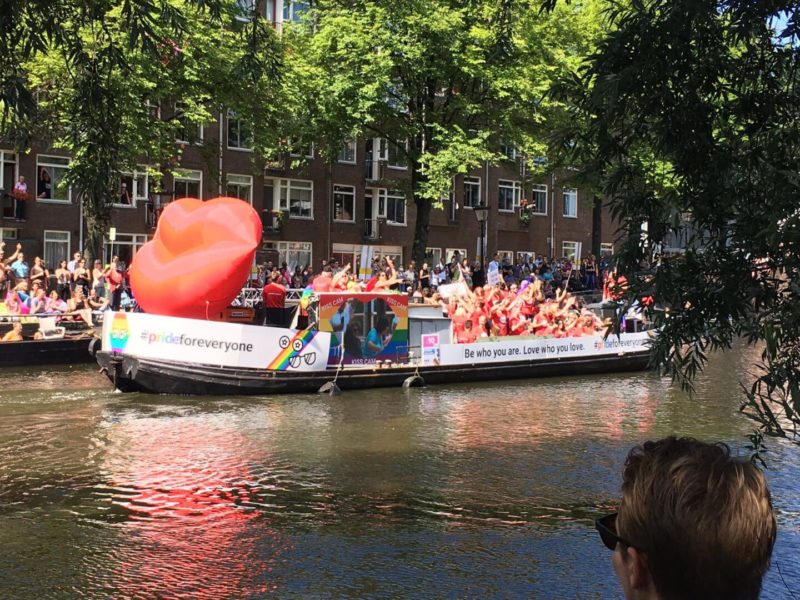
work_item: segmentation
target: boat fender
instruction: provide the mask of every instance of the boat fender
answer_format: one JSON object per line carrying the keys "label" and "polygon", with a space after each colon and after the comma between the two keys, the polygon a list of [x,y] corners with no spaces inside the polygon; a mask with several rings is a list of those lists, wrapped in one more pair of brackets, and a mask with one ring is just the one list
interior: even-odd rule
{"label": "boat fender", "polygon": [[97,353],[101,346],[101,339],[94,337],[96,338],[92,338],[88,345],[88,349],[89,353],[92,357],[95,357]]}
{"label": "boat fender", "polygon": [[342,393],[341,390],[335,382],[331,381],[324,384],[319,388],[318,393],[323,394],[328,394],[332,396],[339,395]]}
{"label": "boat fender", "polygon": [[419,375],[412,375],[405,379],[402,385],[402,387],[406,389],[414,387],[425,387],[425,382],[423,378]]}

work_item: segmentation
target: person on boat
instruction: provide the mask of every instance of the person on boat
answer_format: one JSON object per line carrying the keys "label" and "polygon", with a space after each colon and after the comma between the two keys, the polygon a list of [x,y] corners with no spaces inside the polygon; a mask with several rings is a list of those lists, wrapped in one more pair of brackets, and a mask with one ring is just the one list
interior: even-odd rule
{"label": "person on boat", "polygon": [[477,331],[473,327],[472,319],[467,319],[464,323],[463,327],[456,335],[456,343],[465,344],[474,343],[478,337]]}
{"label": "person on boat", "polygon": [[332,274],[331,267],[325,264],[320,274],[313,279],[312,286],[313,291],[317,293],[324,293],[332,291]]}
{"label": "person on boat", "polygon": [[265,325],[270,325],[280,327],[285,326],[285,307],[286,289],[282,283],[282,277],[278,271],[273,271],[270,275],[270,281],[264,287],[262,291],[263,304],[265,311]]}
{"label": "person on boat", "polygon": [[30,314],[46,314],[47,310],[47,297],[44,289],[40,287],[37,287],[32,296],[30,310]]}
{"label": "person on boat", "polygon": [[595,521],[603,545],[612,551],[611,565],[627,600],[650,600],[681,598],[720,600],[757,600],[760,595],[763,577],[769,569],[777,532],[777,524],[766,479],[756,465],[745,458],[734,458],[726,445],[705,443],[689,438],[670,437],[636,446],[629,452],[622,472],[621,499],[618,510]]}
{"label": "person on boat", "polygon": [[34,259],[34,263],[30,271],[30,281],[32,285],[37,282],[45,288],[47,287],[50,276],[49,272],[45,266],[41,257],[37,256]]}
{"label": "person on boat", "polygon": [[365,342],[363,356],[368,358],[376,356],[381,353],[384,349],[391,341],[392,337],[391,322],[386,316],[379,317],[374,327],[368,332]]}
{"label": "person on boat", "polygon": [[92,323],[92,318],[91,311],[82,292],[82,288],[76,288],[73,292],[71,297],[67,304],[67,312],[79,318],[90,326]]}
{"label": "person on boat", "polygon": [[104,297],[99,295],[97,289],[93,287],[90,291],[86,302],[89,308],[93,311],[103,311],[107,309],[109,305],[108,300]]}
{"label": "person on boat", "polygon": [[345,330],[343,344],[345,354],[353,358],[359,359],[363,358],[363,350],[362,350],[364,343],[361,338],[362,332],[362,326],[359,320],[352,320]]}
{"label": "person on boat", "polygon": [[18,315],[22,314],[20,305],[16,295],[12,292],[6,296],[4,303],[2,304],[3,310],[3,314],[10,315]]}
{"label": "person on boat", "polygon": [[120,310],[123,290],[124,290],[124,272],[119,261],[119,257],[115,255],[105,269],[104,274],[105,280],[108,285],[108,292],[110,300],[110,304],[111,310],[116,311]]}
{"label": "person on boat", "polygon": [[71,292],[70,283],[72,279],[72,275],[67,266],[67,260],[61,260],[58,265],[58,267],[55,271],[56,283],[56,291],[59,297],[65,302],[69,299]]}
{"label": "person on boat", "polygon": [[92,282],[91,289],[95,290],[97,297],[104,298],[106,294],[106,284],[104,270],[102,266],[102,261],[96,258],[92,270]]}
{"label": "person on boat", "polygon": [[25,280],[28,278],[30,270],[28,263],[24,259],[24,253],[20,251],[16,253],[16,260],[10,264],[10,269],[16,280]]}
{"label": "person on boat", "polygon": [[53,290],[49,295],[47,299],[46,312],[51,314],[54,313],[63,313],[67,311],[67,303],[62,299],[57,291]]}
{"label": "person on boat", "polygon": [[23,341],[22,328],[22,324],[18,321],[12,324],[12,329],[5,334],[0,340],[0,341],[5,342]]}
{"label": "person on boat", "polygon": [[91,275],[89,271],[86,267],[86,263],[85,259],[80,259],[78,264],[73,273],[73,277],[74,289],[80,289],[84,297],[88,296],[89,286],[90,288]]}

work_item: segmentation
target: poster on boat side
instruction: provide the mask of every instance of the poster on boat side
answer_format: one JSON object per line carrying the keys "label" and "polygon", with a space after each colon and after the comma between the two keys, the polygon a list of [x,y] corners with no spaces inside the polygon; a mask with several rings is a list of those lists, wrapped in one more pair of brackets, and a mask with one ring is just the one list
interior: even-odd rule
{"label": "poster on boat side", "polygon": [[102,349],[109,352],[182,363],[192,363],[283,371],[320,371],[326,368],[331,335],[325,332],[277,328],[180,318],[140,313],[107,312],[103,322]]}
{"label": "poster on boat side", "polygon": [[320,293],[319,298],[319,331],[328,332],[332,335],[327,364],[334,366],[339,364],[352,365],[374,364],[379,361],[390,361],[394,363],[405,363],[408,359],[408,296],[404,294],[366,293]]}
{"label": "poster on boat side", "polygon": [[516,337],[469,344],[442,344],[439,349],[441,365],[463,365],[521,361],[540,359],[568,358],[613,355],[630,352],[640,352],[648,350],[652,332],[646,332],[624,333],[619,336],[610,336],[605,339],[601,336],[591,336],[567,338]]}
{"label": "poster on boat side", "polygon": [[432,366],[441,364],[439,352],[440,340],[439,334],[422,334],[421,338],[422,352],[422,361],[424,366]]}

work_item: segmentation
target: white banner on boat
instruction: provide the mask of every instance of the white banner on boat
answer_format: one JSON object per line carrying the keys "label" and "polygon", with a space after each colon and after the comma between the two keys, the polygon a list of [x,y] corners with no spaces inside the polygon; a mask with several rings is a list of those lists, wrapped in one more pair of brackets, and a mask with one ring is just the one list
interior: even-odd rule
{"label": "white banner on boat", "polygon": [[326,368],[330,342],[330,333],[325,332],[265,327],[171,317],[140,313],[106,312],[103,323],[102,350],[140,357],[178,362],[285,371],[320,371]]}
{"label": "white banner on boat", "polygon": [[439,348],[441,364],[484,364],[545,359],[616,355],[622,353],[646,351],[652,335],[648,332],[637,333],[624,333],[619,337],[610,335],[606,340],[601,336],[591,336],[567,338],[508,338],[508,341],[496,341],[468,344],[442,344]]}

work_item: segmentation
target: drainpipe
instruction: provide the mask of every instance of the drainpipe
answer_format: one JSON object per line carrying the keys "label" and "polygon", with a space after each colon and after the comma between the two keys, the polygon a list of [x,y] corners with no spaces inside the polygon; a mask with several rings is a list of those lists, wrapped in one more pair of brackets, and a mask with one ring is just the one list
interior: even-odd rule
{"label": "drainpipe", "polygon": [[[219,118],[219,152],[218,193],[219,197],[223,195],[223,150],[224,118],[222,109],[220,109]],[[252,190],[251,192],[251,200],[252,198]]]}
{"label": "drainpipe", "polygon": [[[489,226],[491,210],[487,212],[485,235],[485,242],[483,243],[484,253],[488,256],[492,256],[495,254],[489,251]],[[487,159],[485,163],[485,190],[484,202],[487,207],[490,207],[489,198],[489,163]],[[482,257],[485,265],[489,262],[484,260],[486,257]]]}
{"label": "drainpipe", "polygon": [[84,245],[83,236],[84,230],[83,207],[83,199],[79,197],[78,201],[79,207],[79,251],[83,254]]}
{"label": "drainpipe", "polygon": [[551,175],[551,198],[552,200],[550,208],[551,216],[551,226],[550,231],[551,235],[550,237],[551,241],[550,246],[550,258],[554,260],[555,258],[555,222],[554,218],[555,212],[555,204],[556,200],[555,191],[555,177],[554,172]]}

